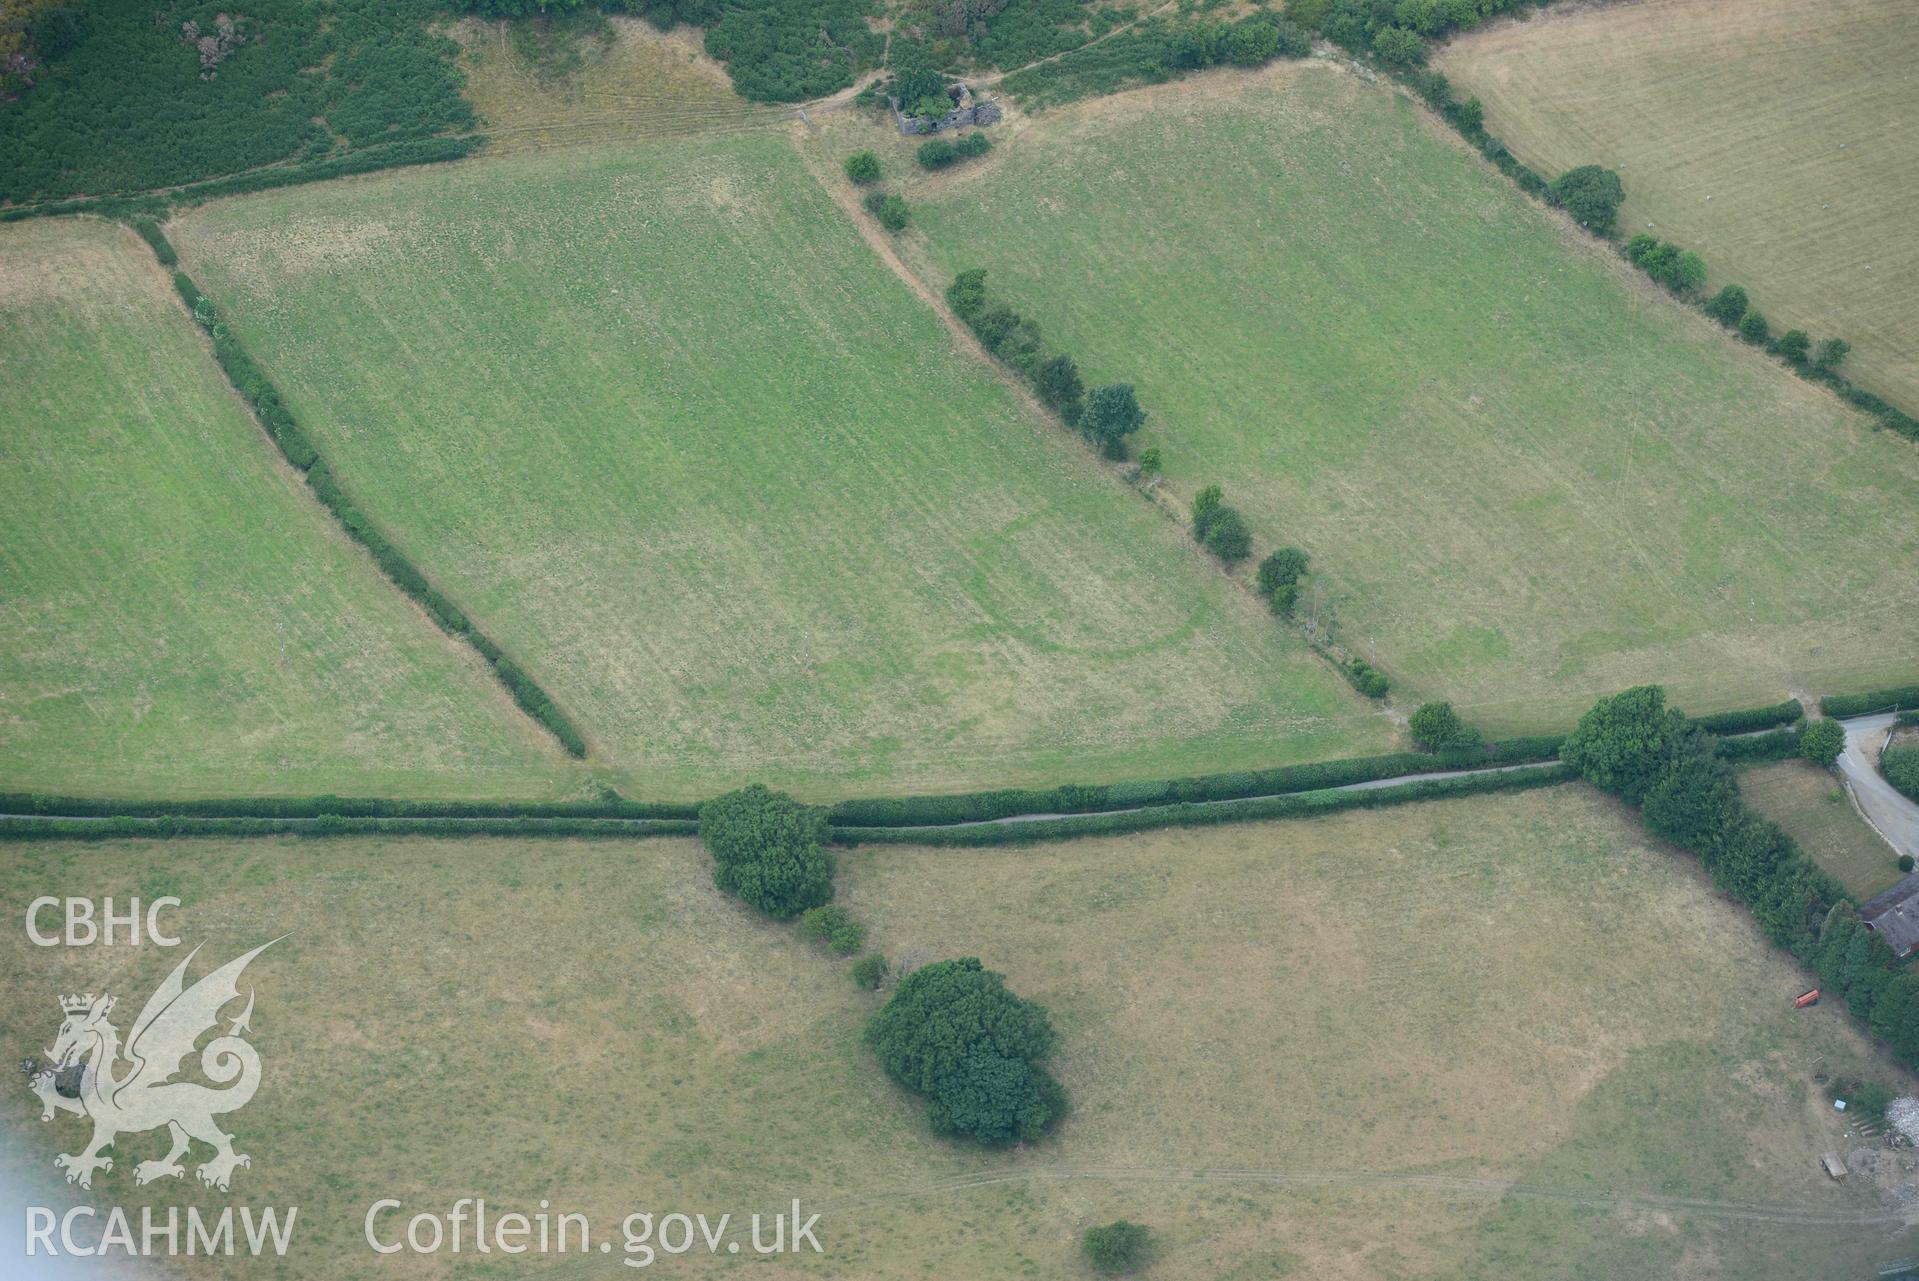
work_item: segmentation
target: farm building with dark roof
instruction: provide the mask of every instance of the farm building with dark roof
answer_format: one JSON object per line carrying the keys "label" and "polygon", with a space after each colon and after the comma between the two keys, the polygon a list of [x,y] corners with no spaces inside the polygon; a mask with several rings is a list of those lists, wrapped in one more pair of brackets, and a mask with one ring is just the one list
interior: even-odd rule
{"label": "farm building with dark roof", "polygon": [[1869,900],[1860,908],[1860,918],[1863,924],[1881,935],[1897,956],[1905,957],[1919,947],[1919,873],[1910,875],[1893,887]]}

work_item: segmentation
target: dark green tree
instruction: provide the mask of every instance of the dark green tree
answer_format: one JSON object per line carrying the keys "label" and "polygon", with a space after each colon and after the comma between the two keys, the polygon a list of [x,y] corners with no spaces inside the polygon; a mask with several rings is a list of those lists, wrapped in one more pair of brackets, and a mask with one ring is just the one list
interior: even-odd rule
{"label": "dark green tree", "polygon": [[1747,292],[1742,287],[1735,285],[1726,285],[1703,307],[1706,313],[1727,327],[1735,327],[1746,313],[1749,303]]}
{"label": "dark green tree", "polygon": [[1202,542],[1207,550],[1227,564],[1235,564],[1249,556],[1251,548],[1251,533],[1243,517],[1235,508],[1223,504],[1214,512]]}
{"label": "dark green tree", "polygon": [[714,881],[720,890],[737,896],[771,916],[784,920],[828,902],[833,895],[834,857],[823,847],[828,834],[825,812],[758,784],[714,798],[700,807],[700,835],[715,860]]}
{"label": "dark green tree", "polygon": [[1567,171],[1549,185],[1548,190],[1554,202],[1564,208],[1583,226],[1598,235],[1610,235],[1614,227],[1617,212],[1624,198],[1623,186],[1616,172],[1597,165],[1583,165]]}
{"label": "dark green tree", "polygon": [[985,970],[976,957],[929,964],[909,975],[867,1025],[865,1037],[891,1080],[928,1098],[930,1123],[937,1133],[969,1137],[987,1145],[1001,1145],[1035,1139],[1067,1110],[1064,1089],[1039,1065],[1054,1049],[1055,1035],[1044,1008],[1008,992],[1001,974]]}
{"label": "dark green tree", "polygon": [[1079,424],[1079,429],[1098,444],[1110,457],[1124,457],[1125,437],[1140,429],[1147,417],[1139,405],[1132,385],[1123,383],[1098,386],[1089,394]]}
{"label": "dark green tree", "polygon": [[1083,402],[1085,395],[1085,388],[1075,362],[1070,356],[1060,355],[1042,362],[1034,373],[1034,387],[1044,404],[1061,413],[1070,405]]}
{"label": "dark green tree", "polygon": [[1649,684],[1602,699],[1584,715],[1561,747],[1560,756],[1589,782],[1638,806],[1663,772],[1679,742],[1692,730],[1682,713],[1665,708],[1663,688]]}
{"label": "dark green tree", "polygon": [[1744,341],[1757,345],[1763,345],[1769,342],[1770,334],[1768,322],[1762,313],[1756,310],[1748,310],[1740,320],[1737,328],[1739,335]]}
{"label": "dark green tree", "polygon": [[1299,549],[1287,547],[1275,550],[1262,560],[1257,571],[1257,586],[1261,595],[1269,597],[1281,587],[1296,584],[1308,569],[1308,555]]}
{"label": "dark green tree", "polygon": [[1416,32],[1397,26],[1388,26],[1374,33],[1372,41],[1374,51],[1381,60],[1389,66],[1405,68],[1420,65],[1425,61],[1427,52],[1425,43]]}
{"label": "dark green tree", "polygon": [[848,179],[858,185],[866,185],[876,181],[881,177],[881,166],[878,157],[871,151],[864,150],[849,155],[844,162],[844,169]]}

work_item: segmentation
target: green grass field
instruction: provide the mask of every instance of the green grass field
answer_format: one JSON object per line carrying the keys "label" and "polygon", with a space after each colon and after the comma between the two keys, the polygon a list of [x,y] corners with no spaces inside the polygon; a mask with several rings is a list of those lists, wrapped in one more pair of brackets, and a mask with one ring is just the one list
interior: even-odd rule
{"label": "green grass field", "polygon": [[[1347,642],[1385,667],[1409,699],[1444,697],[1493,730],[1563,728],[1600,693],[1657,680],[1691,711],[1889,679],[1919,641],[1919,530],[1911,519],[1919,452],[1659,295],[1606,250],[1558,224],[1401,97],[1320,62],[1217,75],[1048,113],[1002,133],[990,158],[914,184],[920,270],[934,283],[981,265],[998,297],[1035,318],[1093,381],[1134,380],[1151,419],[1136,447],[1159,445],[1176,495],[1219,481],[1263,540],[1307,549]],[[848,122],[820,145],[833,152],[879,136]]]}
{"label": "green grass field", "polygon": [[1803,760],[1789,760],[1753,768],[1741,774],[1740,787],[1749,805],[1790,833],[1806,853],[1862,903],[1901,880],[1894,849],[1865,822],[1844,794],[1840,779],[1830,771]]}
{"label": "green grass field", "polygon": [[1031,418],[987,370],[958,357],[936,318],[871,255],[782,135],[547,153],[290,191],[209,206],[174,225],[184,261],[223,306],[358,499],[577,719],[624,789],[646,797],[700,797],[753,778],[821,795],[1172,774],[1371,750],[1390,740],[1391,726],[1078,446]]}
{"label": "green grass field", "polygon": [[315,793],[543,797],[568,789],[571,774],[546,735],[517,711],[484,668],[393,589],[287,469],[231,391],[148,248],[122,227],[65,219],[0,229],[0,592],[0,789],[141,796]]}
{"label": "green grass field", "polygon": [[1634,4],[1557,9],[1528,23],[1500,24],[1451,43],[1435,61],[1464,95],[1477,95],[1485,105],[1486,125],[1526,161],[1552,174],[1585,162],[1618,168],[1628,193],[1620,224],[1630,231],[1647,230],[1699,250],[1712,272],[1709,284],[1742,283],[1779,332],[1790,326],[1851,341],[1848,375],[1911,412],[1919,412],[1919,238],[1912,234],[1911,208],[1919,195],[1919,113],[1919,24],[1906,0],[1642,0]]}
{"label": "green grass field", "polygon": [[[168,1184],[134,1188],[130,1166],[157,1153],[158,1136],[125,1137],[90,1195],[99,1204],[300,1205],[300,1228],[283,1277],[453,1276],[475,1259],[375,1260],[359,1236],[371,1200],[398,1196],[411,1214],[483,1192],[497,1211],[549,1201],[608,1225],[637,1209],[748,1213],[799,1198],[821,1213],[825,1256],[766,1276],[1074,1277],[1077,1231],[1122,1215],[1152,1223],[1165,1245],[1154,1278],[1827,1277],[1913,1248],[1882,1229],[1757,1222],[1633,1197],[1764,1203],[1837,1216],[1878,1206],[1861,1183],[1832,1184],[1813,1163],[1841,1134],[1806,1065],[1852,1073],[1871,1060],[1839,1009],[1789,1010],[1802,978],[1677,858],[1646,846],[1629,814],[1582,787],[1333,817],[971,853],[888,848],[843,855],[842,894],[892,957],[977,954],[1054,1012],[1074,1110],[1052,1137],[1014,1152],[982,1152],[931,1138],[919,1105],[887,1084],[858,1038],[877,999],[852,987],[843,962],[719,895],[696,843],[290,840],[15,846],[3,872],[8,913],[50,886],[183,898],[171,920],[208,966],[291,929],[249,972],[265,1085],[228,1123],[252,1158],[229,1199]],[[0,1010],[33,1048],[58,1024],[57,992],[113,990],[130,1016],[181,954],[143,949],[36,950],[17,929],[0,946]],[[42,1125],[38,1102],[17,1083],[0,1107],[9,1176],[34,1175],[84,1133],[75,1117]],[[606,1276],[607,1259],[516,1260],[529,1276]],[[660,1268],[716,1276],[740,1264],[688,1256]],[[1473,1179],[1518,1181],[1529,1194],[1474,1191]]]}

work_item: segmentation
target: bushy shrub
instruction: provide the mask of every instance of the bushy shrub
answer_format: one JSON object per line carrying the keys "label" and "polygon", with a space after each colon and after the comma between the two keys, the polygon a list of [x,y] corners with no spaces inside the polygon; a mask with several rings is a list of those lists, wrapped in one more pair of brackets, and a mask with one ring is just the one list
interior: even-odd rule
{"label": "bushy shrub", "polygon": [[1199,489],[1191,501],[1191,526],[1196,540],[1203,543],[1206,531],[1218,511],[1223,505],[1223,488],[1216,483]]}
{"label": "bushy shrub", "polygon": [[1269,608],[1273,614],[1279,617],[1290,618],[1295,611],[1300,594],[1300,586],[1296,583],[1285,583],[1275,588],[1267,597]]}
{"label": "bushy shrub", "polygon": [[1806,361],[1811,345],[1809,336],[1804,330],[1792,329],[1783,334],[1774,345],[1773,352],[1790,363],[1801,364]]}
{"label": "bushy shrub", "polygon": [[1462,721],[1448,701],[1423,703],[1409,718],[1409,730],[1416,742],[1433,752],[1458,751],[1477,747],[1481,741],[1480,732]]}
{"label": "bushy shrub", "polygon": [[848,179],[858,185],[868,185],[880,179],[882,172],[880,161],[876,154],[869,150],[863,150],[849,155],[844,162],[844,170]]}
{"label": "bushy shrub", "polygon": [[1736,326],[1746,313],[1749,304],[1748,295],[1742,287],[1735,285],[1726,285],[1704,306],[1705,313],[1729,328]]}
{"label": "bushy shrub", "polygon": [[934,170],[949,166],[960,158],[960,154],[952,142],[943,138],[935,138],[921,144],[916,153],[917,161],[923,169]]}
{"label": "bushy shrub", "polygon": [[1120,1275],[1134,1272],[1146,1262],[1150,1250],[1151,1232],[1146,1226],[1122,1219],[1109,1224],[1087,1229],[1082,1238],[1082,1253],[1095,1271],[1109,1275]]}
{"label": "bushy shrub", "polygon": [[1228,565],[1235,564],[1249,556],[1251,549],[1251,533],[1242,515],[1233,507],[1222,505],[1210,521],[1202,543],[1209,552]]}
{"label": "bushy shrub", "polygon": [[1808,722],[1801,731],[1799,738],[1799,752],[1808,760],[1820,765],[1830,767],[1837,761],[1845,746],[1845,735],[1843,727],[1832,718]]}
{"label": "bushy shrub", "polygon": [[780,920],[826,904],[833,895],[834,859],[823,847],[828,833],[825,813],[758,784],[714,798],[700,807],[700,835],[715,859],[714,877],[716,886]]}
{"label": "bushy shrub", "polygon": [[864,206],[886,230],[899,232],[910,224],[910,212],[903,198],[896,194],[876,190],[869,193],[865,199]]}
{"label": "bushy shrub", "polygon": [[953,144],[956,154],[961,158],[974,158],[988,153],[992,146],[990,138],[983,132],[976,130],[959,137]]}
{"label": "bushy shrub", "polygon": [[1301,550],[1289,547],[1275,550],[1262,560],[1257,570],[1256,583],[1261,595],[1269,597],[1281,587],[1295,585],[1308,569],[1308,555]]}
{"label": "bushy shrub", "polygon": [[891,1080],[928,1098],[930,1122],[936,1133],[967,1137],[991,1146],[1035,1140],[1066,1111],[1066,1093],[1041,1065],[1053,1050],[1056,1037],[1044,1009],[1007,991],[1002,975],[984,969],[977,957],[928,964],[905,978],[867,1026],[865,1037]]}
{"label": "bushy shrub", "polygon": [[1158,446],[1153,446],[1141,451],[1137,461],[1141,477],[1148,478],[1160,475],[1163,469],[1161,452]]}
{"label": "bushy shrub", "polygon": [[862,989],[871,991],[879,989],[884,983],[891,969],[885,957],[879,953],[868,953],[856,959],[851,968],[851,976],[855,984]]}
{"label": "bushy shrub", "polygon": [[1822,341],[1813,352],[1811,362],[1814,369],[1824,372],[1834,371],[1850,351],[1850,345],[1846,340],[1835,338]]}
{"label": "bushy shrub", "polygon": [[1364,696],[1382,700],[1390,691],[1390,682],[1387,676],[1362,658],[1354,657],[1342,669],[1349,683]]}
{"label": "bushy shrub", "polygon": [[1900,855],[1897,861],[1898,870],[1904,873],[1909,873],[1913,871],[1915,866],[1915,858],[1911,855]]}
{"label": "bushy shrub", "polygon": [[1746,311],[1740,320],[1737,327],[1738,334],[1744,341],[1756,345],[1766,345],[1770,339],[1770,332],[1767,320],[1762,313],[1755,309]]}
{"label": "bushy shrub", "polygon": [[1616,172],[1597,165],[1583,165],[1567,171],[1551,183],[1548,189],[1553,202],[1564,208],[1583,226],[1598,235],[1609,236],[1613,230],[1617,211],[1624,198],[1623,186]]}
{"label": "bushy shrub", "polygon": [[865,926],[852,918],[845,908],[831,904],[809,909],[801,915],[800,932],[829,946],[834,953],[841,955],[851,955],[864,944]]}

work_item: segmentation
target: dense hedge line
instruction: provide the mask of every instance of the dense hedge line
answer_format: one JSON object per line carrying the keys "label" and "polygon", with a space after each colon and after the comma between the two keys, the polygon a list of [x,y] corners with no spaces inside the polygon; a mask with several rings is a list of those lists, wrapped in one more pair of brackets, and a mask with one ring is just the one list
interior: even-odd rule
{"label": "dense hedge line", "polygon": [[1729,762],[1744,763],[1756,763],[1789,759],[1800,755],[1800,730],[1795,727],[1783,727],[1769,732],[1720,738],[1715,746],[1718,755]]}
{"label": "dense hedge line", "polygon": [[698,805],[637,802],[614,796],[595,801],[533,802],[419,801],[331,796],[173,799],[121,799],[34,793],[0,793],[0,814],[31,816],[93,817],[141,817],[312,818],[327,815],[362,818],[485,819],[499,818],[660,819],[696,819]]}
{"label": "dense hedge line", "polygon": [[1549,760],[1555,757],[1562,735],[1512,739],[1464,753],[1441,755],[1407,752],[1179,778],[1090,785],[1068,784],[1046,790],[1005,789],[964,794],[860,799],[841,802],[828,810],[828,820],[837,826],[891,827],[975,822],[1035,813],[1082,814],[1090,812],[1270,796],[1331,788],[1401,776],[1481,766]]}
{"label": "dense hedge line", "polygon": [[1821,709],[1826,716],[1839,719],[1909,708],[1919,709],[1919,684],[1877,690],[1859,694],[1827,696],[1820,700]]}
{"label": "dense hedge line", "polygon": [[[170,207],[196,205],[213,199],[406,166],[440,163],[464,158],[483,146],[486,139],[478,134],[429,138],[358,150],[309,164],[274,166],[165,190],[129,196],[91,197],[0,208],[0,223],[37,217],[91,214],[113,219],[126,219],[140,232],[139,221],[164,217]],[[153,244],[157,255],[161,246]]]}
{"label": "dense hedge line", "polygon": [[0,815],[0,840],[100,840],[134,838],[298,836],[311,837],[371,835],[596,837],[630,838],[697,835],[698,821],[674,819],[648,820],[571,818],[387,818],[323,815],[313,818],[239,818],[170,816],[87,819]]}
{"label": "dense hedge line", "polygon": [[1602,700],[1582,720],[1561,751],[1566,764],[1594,784],[1637,806],[1652,833],[1696,854],[1717,885],[1748,906],[1766,935],[1809,967],[1825,989],[1844,1000],[1853,1016],[1886,1042],[1902,1064],[1919,1067],[1919,972],[1898,967],[1884,940],[1863,926],[1843,888],[1806,856],[1789,834],[1745,806],[1732,770],[1711,739],[1665,705],[1660,687],[1649,685]]}
{"label": "dense hedge line", "polygon": [[1753,731],[1792,724],[1803,718],[1803,709],[1796,699],[1788,699],[1779,703],[1763,707],[1744,709],[1691,718],[1693,724],[1710,733],[1722,735],[1747,733]]}
{"label": "dense hedge line", "polygon": [[427,578],[348,497],[261,369],[222,320],[217,309],[185,272],[174,272],[175,286],[198,324],[211,335],[215,357],[237,391],[250,403],[264,429],[294,467],[302,472],[316,497],[366,550],[394,584],[423,607],[446,632],[469,643],[483,656],[521,709],[547,728],[572,756],[584,758],[587,743],[577,727],[538,684],[481,632],[468,617]]}
{"label": "dense hedge line", "polygon": [[32,86],[0,93],[0,202],[44,201],[81,193],[100,195],[159,189],[276,164],[295,169],[329,158],[471,128],[475,117],[463,95],[451,40],[428,29],[443,7],[435,0],[251,0],[221,29],[222,9],[206,2],[164,9],[141,0],[89,0],[69,7],[81,17],[78,36],[31,75]]}
{"label": "dense hedge line", "polygon": [[1140,85],[1164,83],[1213,66],[1260,66],[1279,57],[1302,58],[1310,54],[1311,38],[1303,28],[1277,15],[1261,13],[1229,23],[1209,19],[1195,22],[1155,16],[1096,44],[1070,52],[1052,62],[1013,73],[1000,82],[1003,89],[1034,107],[1056,105]]}
{"label": "dense hedge line", "polygon": [[1882,755],[1880,766],[1883,775],[1900,793],[1913,800],[1919,801],[1919,745],[1901,745],[1887,748]]}
{"label": "dense hedge line", "polygon": [[1311,791],[1212,803],[1190,803],[1047,820],[1001,822],[962,827],[887,827],[833,826],[834,840],[850,844],[906,844],[951,847],[1020,844],[1175,827],[1312,816],[1352,809],[1383,807],[1408,802],[1550,786],[1568,781],[1574,775],[1557,763],[1444,778],[1419,780],[1392,787],[1359,790]]}

